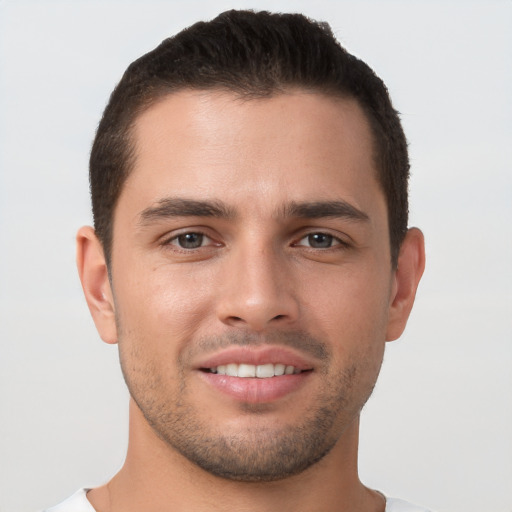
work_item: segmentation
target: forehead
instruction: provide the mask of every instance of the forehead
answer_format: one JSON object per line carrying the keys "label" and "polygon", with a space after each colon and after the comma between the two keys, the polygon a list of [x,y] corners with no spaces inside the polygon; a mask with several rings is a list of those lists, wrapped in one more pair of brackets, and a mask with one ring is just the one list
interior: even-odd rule
{"label": "forehead", "polygon": [[296,91],[265,98],[247,100],[228,92],[183,90],[165,97],[142,114],[136,121],[134,128],[135,163],[120,198],[129,194],[143,208],[162,198],[172,196],[228,200],[245,209],[257,203],[263,208],[278,208],[282,202],[339,199],[340,194],[357,206],[369,201],[368,193],[378,192],[373,154],[373,139],[367,118],[355,100],[329,97],[318,93]]}

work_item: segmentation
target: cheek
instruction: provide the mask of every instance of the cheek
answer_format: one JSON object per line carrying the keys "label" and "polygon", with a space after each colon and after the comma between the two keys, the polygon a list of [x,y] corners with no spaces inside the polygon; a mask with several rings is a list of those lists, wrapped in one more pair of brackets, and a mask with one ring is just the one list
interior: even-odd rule
{"label": "cheek", "polygon": [[308,301],[304,308],[308,317],[307,323],[312,333],[328,340],[332,347],[335,365],[345,366],[353,364],[366,367],[370,374],[378,374],[384,350],[389,307],[389,284],[381,272],[355,268],[342,270],[337,273],[332,273],[329,280],[325,280],[322,289],[309,287]]}
{"label": "cheek", "polygon": [[179,351],[185,343],[197,330],[201,319],[206,319],[212,308],[212,287],[207,277],[200,271],[191,272],[184,268],[170,265],[162,265],[149,269],[134,265],[134,271],[126,278],[118,283],[114,283],[114,289],[119,300],[116,300],[116,313],[121,330],[125,338],[143,339],[158,352]]}
{"label": "cheek", "polygon": [[[355,266],[340,267],[337,271],[331,271],[322,279],[318,279],[316,283],[308,283],[305,289],[304,311],[314,311],[318,320],[317,324],[323,326],[331,332],[350,332],[355,335],[359,333],[363,339],[373,333],[384,331],[389,308],[390,282],[384,272],[376,270],[374,267],[362,268]],[[317,286],[320,281],[321,286]]]}

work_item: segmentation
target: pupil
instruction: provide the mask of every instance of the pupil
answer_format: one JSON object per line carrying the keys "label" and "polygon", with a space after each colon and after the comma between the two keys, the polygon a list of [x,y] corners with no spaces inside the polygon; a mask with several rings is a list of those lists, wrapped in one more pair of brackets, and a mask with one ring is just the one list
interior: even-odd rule
{"label": "pupil", "polygon": [[308,241],[311,247],[316,248],[328,248],[332,246],[332,241],[333,237],[331,235],[320,233],[315,233],[308,236]]}
{"label": "pupil", "polygon": [[201,246],[203,241],[203,235],[199,233],[189,233],[178,236],[178,240],[179,244],[182,248],[192,249],[197,248]]}

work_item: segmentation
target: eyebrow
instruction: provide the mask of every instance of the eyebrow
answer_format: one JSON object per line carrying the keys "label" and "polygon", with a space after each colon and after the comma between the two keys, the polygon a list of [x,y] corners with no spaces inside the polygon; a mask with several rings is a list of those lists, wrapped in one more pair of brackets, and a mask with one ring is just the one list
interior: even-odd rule
{"label": "eyebrow", "polygon": [[[165,198],[158,201],[155,206],[148,207],[141,212],[139,221],[142,226],[158,220],[175,217],[207,217],[227,219],[232,219],[236,217],[236,211],[220,201],[197,200],[182,198]],[[277,218],[308,218],[312,219],[327,218],[340,218],[358,221],[369,221],[369,215],[345,201],[341,200],[326,201],[300,202],[293,201],[278,210]]]}
{"label": "eyebrow", "polygon": [[368,221],[369,217],[366,213],[347,202],[342,200],[335,200],[331,201],[297,202],[292,202],[284,207],[282,214],[285,217],[308,218],[314,219],[323,218],[341,218],[358,221]]}
{"label": "eyebrow", "polygon": [[172,217],[211,217],[229,219],[235,216],[234,211],[221,202],[215,201],[196,200],[181,198],[167,198],[159,200],[156,205],[147,208],[140,213],[140,223],[144,225],[156,220]]}

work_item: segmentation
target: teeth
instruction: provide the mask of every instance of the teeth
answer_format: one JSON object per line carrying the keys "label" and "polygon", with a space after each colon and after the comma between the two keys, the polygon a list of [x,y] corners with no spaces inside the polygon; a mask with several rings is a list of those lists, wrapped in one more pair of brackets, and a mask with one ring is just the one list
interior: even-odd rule
{"label": "teeth", "polygon": [[236,364],[232,363],[225,365],[219,365],[218,367],[210,368],[211,372],[223,375],[246,378],[254,377],[261,378],[268,378],[276,376],[296,374],[301,373],[301,370],[290,365],[286,366],[283,364],[265,364],[261,365],[241,364]]}
{"label": "teeth", "polygon": [[226,365],[226,374],[231,375],[237,376],[238,374],[238,365],[236,364],[230,364]]}
{"label": "teeth", "polygon": [[277,376],[284,375],[285,371],[285,365],[281,364],[278,364],[274,365],[274,375]]}
{"label": "teeth", "polygon": [[259,378],[264,378],[273,377],[275,374],[274,364],[265,364],[263,365],[258,365],[256,368],[256,376]]}
{"label": "teeth", "polygon": [[247,378],[256,376],[256,366],[247,364],[240,364],[239,366],[238,364],[238,369],[237,376],[240,377],[247,377]]}

